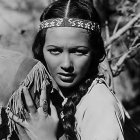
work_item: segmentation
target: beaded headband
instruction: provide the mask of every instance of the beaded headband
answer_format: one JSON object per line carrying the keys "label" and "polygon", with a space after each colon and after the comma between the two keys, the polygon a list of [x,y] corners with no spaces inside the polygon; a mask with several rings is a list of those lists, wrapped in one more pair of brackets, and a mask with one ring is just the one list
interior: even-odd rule
{"label": "beaded headband", "polygon": [[72,27],[81,28],[93,31],[100,32],[101,32],[101,30],[99,24],[88,20],[86,20],[75,18],[52,18],[54,19],[43,20],[45,21],[41,22],[39,30],[41,30],[45,28],[58,27]]}

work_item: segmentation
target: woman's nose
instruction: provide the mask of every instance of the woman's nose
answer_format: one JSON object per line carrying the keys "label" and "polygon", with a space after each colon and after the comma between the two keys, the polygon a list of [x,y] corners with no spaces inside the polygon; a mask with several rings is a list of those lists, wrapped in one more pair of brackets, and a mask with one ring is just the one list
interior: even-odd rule
{"label": "woman's nose", "polygon": [[62,69],[66,71],[71,72],[73,71],[73,65],[72,60],[70,56],[71,55],[67,53],[63,56],[62,60],[63,58],[62,62],[63,60],[61,67]]}

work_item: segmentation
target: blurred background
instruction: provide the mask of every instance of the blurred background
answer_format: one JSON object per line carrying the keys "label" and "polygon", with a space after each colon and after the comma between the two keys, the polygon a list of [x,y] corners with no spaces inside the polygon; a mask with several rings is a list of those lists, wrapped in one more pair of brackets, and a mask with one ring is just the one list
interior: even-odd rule
{"label": "blurred background", "polygon": [[[101,18],[102,26],[103,30],[102,35],[105,43],[105,47],[107,54],[107,61],[109,65],[106,68],[106,64],[103,64],[104,71],[108,72],[108,68],[110,69],[109,78],[114,81],[111,82],[111,86],[115,92],[118,98],[120,99],[124,106],[140,129],[140,48],[140,4],[140,0],[89,0],[94,4]],[[0,0],[0,48],[4,48],[18,51],[23,53],[28,56],[32,56],[31,50],[33,41],[36,34],[38,30],[39,24],[39,19],[41,14],[43,10],[49,3],[53,2],[53,0]]]}

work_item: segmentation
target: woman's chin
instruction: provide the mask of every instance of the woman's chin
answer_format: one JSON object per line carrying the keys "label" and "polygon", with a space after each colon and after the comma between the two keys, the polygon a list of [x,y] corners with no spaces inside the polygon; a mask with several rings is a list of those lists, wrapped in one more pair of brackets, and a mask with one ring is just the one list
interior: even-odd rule
{"label": "woman's chin", "polygon": [[59,86],[63,88],[70,88],[74,86],[75,84],[74,83],[62,82],[57,84],[59,85]]}
{"label": "woman's chin", "polygon": [[70,88],[74,87],[75,83],[74,79],[73,81],[61,80],[56,80],[57,83],[59,87],[66,88]]}

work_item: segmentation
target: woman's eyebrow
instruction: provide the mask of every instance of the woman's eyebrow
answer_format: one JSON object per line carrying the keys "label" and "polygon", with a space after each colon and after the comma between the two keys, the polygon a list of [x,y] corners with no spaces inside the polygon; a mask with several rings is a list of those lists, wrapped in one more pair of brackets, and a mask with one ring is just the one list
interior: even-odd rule
{"label": "woman's eyebrow", "polygon": [[[87,46],[81,45],[77,45],[75,46],[70,46],[69,49],[83,49],[81,48],[86,49],[91,49]],[[50,47],[54,48],[63,49],[64,47],[65,46],[61,46],[51,45],[47,45],[48,49],[49,47],[52,48]]]}
{"label": "woman's eyebrow", "polygon": [[91,49],[87,46],[74,46],[71,48],[69,49],[80,49],[89,50]]}
{"label": "woman's eyebrow", "polygon": [[53,45],[47,45],[47,47],[51,47],[58,48],[62,48],[64,47]]}
{"label": "woman's eyebrow", "polygon": [[74,47],[81,48],[90,48],[87,46],[76,46]]}

